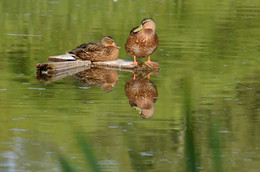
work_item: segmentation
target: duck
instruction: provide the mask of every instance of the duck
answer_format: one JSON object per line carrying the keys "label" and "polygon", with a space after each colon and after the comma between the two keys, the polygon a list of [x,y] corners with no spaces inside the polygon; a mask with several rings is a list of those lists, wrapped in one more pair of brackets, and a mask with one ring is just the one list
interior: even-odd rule
{"label": "duck", "polygon": [[152,63],[150,56],[157,48],[159,41],[157,34],[155,32],[156,26],[155,21],[151,18],[146,18],[142,20],[140,25],[133,28],[130,32],[130,34],[126,42],[125,47],[127,54],[133,56],[135,61],[131,64],[137,64],[136,59],[138,57],[144,57],[148,56],[148,61],[147,59],[146,63]]}
{"label": "duck", "polygon": [[117,59],[119,54],[119,51],[120,47],[116,45],[115,41],[114,40],[111,36],[106,36],[102,38],[101,42],[93,43],[85,43],[80,45],[74,49],[68,52],[68,53],[73,55],[76,59],[81,60],[88,60],[96,62],[103,61],[112,61]]}
{"label": "duck", "polygon": [[148,119],[153,117],[154,111],[154,103],[157,101],[158,97],[158,91],[156,85],[149,79],[147,77],[145,78],[142,72],[139,73],[134,73],[133,77],[127,81],[126,80],[125,87],[124,86],[125,93],[129,101],[130,106],[135,109],[139,111],[140,116],[145,119]]}
{"label": "duck", "polygon": [[98,68],[93,67],[93,68],[88,69],[74,74],[74,78],[81,82],[82,83],[91,86],[100,86],[102,91],[106,93],[111,92],[115,86],[118,81],[119,77],[118,72],[115,70],[106,69]]}

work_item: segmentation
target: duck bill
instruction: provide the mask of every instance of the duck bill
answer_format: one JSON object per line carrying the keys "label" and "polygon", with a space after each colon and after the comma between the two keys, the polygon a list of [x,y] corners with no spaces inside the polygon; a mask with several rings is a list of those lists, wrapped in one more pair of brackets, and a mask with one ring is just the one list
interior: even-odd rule
{"label": "duck bill", "polygon": [[122,48],[120,47],[114,43],[113,42],[113,46],[119,49]]}
{"label": "duck bill", "polygon": [[139,112],[140,115],[142,111],[142,109],[136,106],[133,106],[134,109]]}
{"label": "duck bill", "polygon": [[133,31],[134,33],[138,32],[143,29],[142,23],[140,26]]}

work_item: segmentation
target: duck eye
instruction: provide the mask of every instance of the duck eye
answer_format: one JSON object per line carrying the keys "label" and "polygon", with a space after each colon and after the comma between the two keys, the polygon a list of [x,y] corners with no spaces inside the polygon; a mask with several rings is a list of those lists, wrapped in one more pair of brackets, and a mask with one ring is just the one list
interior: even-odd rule
{"label": "duck eye", "polygon": [[150,21],[145,21],[141,24],[143,25],[147,23],[148,22]]}

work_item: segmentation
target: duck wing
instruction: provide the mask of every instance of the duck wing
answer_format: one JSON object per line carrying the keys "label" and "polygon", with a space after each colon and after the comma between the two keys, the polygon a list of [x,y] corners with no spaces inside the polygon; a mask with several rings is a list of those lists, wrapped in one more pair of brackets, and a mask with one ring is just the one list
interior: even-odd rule
{"label": "duck wing", "polygon": [[104,48],[104,46],[100,43],[85,43],[78,46],[78,47],[70,51],[69,52],[69,53],[77,55],[80,53],[85,53],[90,52],[88,53],[95,52],[99,52],[103,50]]}

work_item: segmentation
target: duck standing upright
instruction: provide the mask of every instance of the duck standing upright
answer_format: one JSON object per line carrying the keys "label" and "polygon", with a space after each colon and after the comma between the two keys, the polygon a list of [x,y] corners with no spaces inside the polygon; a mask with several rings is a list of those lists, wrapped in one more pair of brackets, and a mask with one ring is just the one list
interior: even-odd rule
{"label": "duck standing upright", "polygon": [[112,37],[108,36],[106,36],[102,38],[101,43],[100,42],[96,43],[85,43],[72,50],[67,53],[72,54],[76,57],[75,58],[82,60],[99,61],[112,61],[117,59],[119,54],[119,49],[120,47],[116,45]]}
{"label": "duck standing upright", "polygon": [[141,25],[134,28],[130,31],[130,34],[125,45],[126,52],[130,55],[134,56],[134,62],[131,64],[137,64],[136,59],[136,57],[144,57],[148,56],[148,61],[147,59],[146,63],[151,63],[150,56],[156,49],[158,45],[159,42],[157,34],[155,33],[156,25],[153,19],[151,18],[146,18],[141,21]]}

